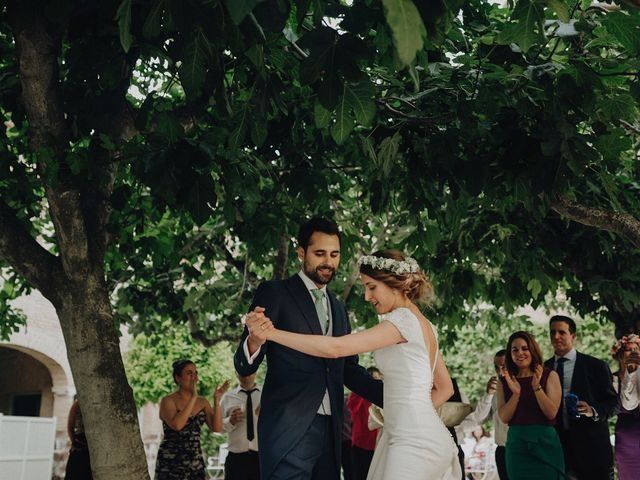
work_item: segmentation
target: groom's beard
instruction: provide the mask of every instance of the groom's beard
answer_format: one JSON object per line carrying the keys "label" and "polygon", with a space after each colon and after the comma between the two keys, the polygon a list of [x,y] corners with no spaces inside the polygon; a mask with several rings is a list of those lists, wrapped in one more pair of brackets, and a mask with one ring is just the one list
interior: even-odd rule
{"label": "groom's beard", "polygon": [[[331,266],[326,264],[322,264],[312,269],[305,261],[304,268],[305,274],[315,283],[324,285],[329,283],[333,278],[335,274],[335,269]],[[331,271],[328,273],[321,273],[324,268]]]}

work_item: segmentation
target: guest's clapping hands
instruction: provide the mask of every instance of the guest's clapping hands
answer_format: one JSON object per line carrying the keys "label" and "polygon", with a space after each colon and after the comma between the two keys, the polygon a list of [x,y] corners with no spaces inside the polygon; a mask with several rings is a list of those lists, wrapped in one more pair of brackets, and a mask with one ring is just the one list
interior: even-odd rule
{"label": "guest's clapping hands", "polygon": [[623,360],[625,367],[627,372],[632,373],[636,371],[640,365],[640,355],[636,352],[632,352],[628,357]]}
{"label": "guest's clapping hands", "polygon": [[496,393],[498,378],[492,375],[487,383],[486,389],[486,393],[491,395]]}
{"label": "guest's clapping hands", "polygon": [[219,403],[219,402],[221,398],[228,389],[230,385],[230,381],[226,380],[225,382],[217,387],[214,392],[214,402]]}
{"label": "guest's clapping hands", "polygon": [[514,395],[520,395],[521,391],[521,387],[520,384],[515,377],[510,374],[504,366],[500,369],[500,375],[504,378],[509,388]]}
{"label": "guest's clapping hands", "polygon": [[543,366],[541,365],[537,365],[533,374],[532,379],[532,387],[534,391],[538,389],[540,386],[540,384],[543,372]]}

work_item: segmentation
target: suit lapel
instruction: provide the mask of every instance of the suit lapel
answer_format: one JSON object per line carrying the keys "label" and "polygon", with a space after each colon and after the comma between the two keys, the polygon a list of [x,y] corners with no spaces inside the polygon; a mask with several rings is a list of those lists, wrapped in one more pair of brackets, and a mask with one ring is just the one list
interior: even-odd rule
{"label": "suit lapel", "polygon": [[310,329],[313,334],[322,335],[322,332],[317,314],[313,301],[309,292],[299,275],[294,275],[288,279],[287,286],[295,303],[298,307],[307,323]]}

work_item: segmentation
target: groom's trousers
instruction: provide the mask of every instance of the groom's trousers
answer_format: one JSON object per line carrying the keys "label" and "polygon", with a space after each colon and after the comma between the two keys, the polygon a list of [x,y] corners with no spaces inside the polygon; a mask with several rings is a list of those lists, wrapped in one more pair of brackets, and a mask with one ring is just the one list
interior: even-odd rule
{"label": "groom's trousers", "polygon": [[299,442],[289,452],[276,467],[268,480],[340,480],[339,463],[335,456],[334,441],[331,416],[316,415],[312,423]]}

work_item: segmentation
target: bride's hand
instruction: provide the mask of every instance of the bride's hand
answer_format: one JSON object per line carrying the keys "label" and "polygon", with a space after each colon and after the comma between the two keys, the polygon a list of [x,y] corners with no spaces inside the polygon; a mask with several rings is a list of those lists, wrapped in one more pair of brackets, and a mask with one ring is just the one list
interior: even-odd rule
{"label": "bride's hand", "polygon": [[276,329],[270,321],[269,323],[266,327],[264,333],[264,335],[267,341],[273,340],[273,336],[276,332],[277,330]]}

